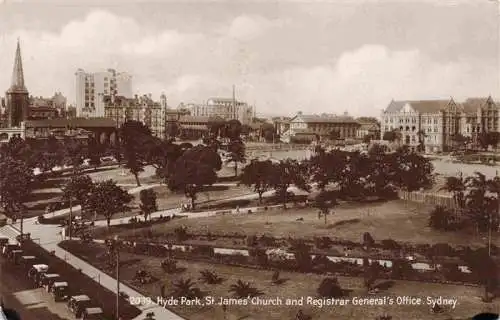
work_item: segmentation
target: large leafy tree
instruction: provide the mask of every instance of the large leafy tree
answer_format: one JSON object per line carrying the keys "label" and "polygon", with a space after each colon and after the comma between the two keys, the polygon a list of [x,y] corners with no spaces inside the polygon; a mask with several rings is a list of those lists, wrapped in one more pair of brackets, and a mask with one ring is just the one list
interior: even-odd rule
{"label": "large leafy tree", "polygon": [[126,121],[120,130],[122,150],[125,162],[125,167],[129,169],[136,179],[137,186],[140,186],[139,173],[143,171],[145,162],[144,156],[146,153],[147,148],[150,144],[152,137],[150,129],[141,122],[137,121]]}
{"label": "large leafy tree", "polygon": [[246,160],[246,156],[245,145],[242,140],[238,138],[239,139],[232,139],[229,143],[228,147],[229,155],[227,161],[227,162],[231,162],[234,163],[235,177],[239,176],[238,175],[238,163],[244,163]]}
{"label": "large leafy tree", "polygon": [[262,198],[263,194],[271,188],[271,179],[270,179],[273,169],[274,169],[273,164],[270,160],[260,161],[254,158],[243,170],[241,178],[241,183],[247,186],[253,186],[254,191],[259,194],[259,203],[262,204]]}
{"label": "large leafy tree", "polygon": [[140,195],[140,202],[141,200],[140,208],[144,216],[145,222],[150,214],[158,210],[157,205],[157,197],[156,192],[152,189],[144,189],[146,190],[141,190]]}
{"label": "large leafy tree", "polygon": [[225,125],[224,136],[230,140],[240,140],[240,138],[242,131],[242,125],[240,121],[235,119],[231,119],[233,120],[229,120]]}
{"label": "large leafy tree", "polygon": [[470,217],[477,227],[478,231],[485,231],[491,227],[490,222],[497,211],[498,203],[489,191],[490,191],[490,184],[485,175],[479,172],[475,172],[473,176],[466,178],[466,184],[468,191],[466,198],[467,210]]}
{"label": "large leafy tree", "polygon": [[415,191],[424,188],[430,187],[434,184],[433,166],[430,160],[417,153],[410,151],[407,146],[400,147],[395,154],[396,161],[399,165],[396,171],[398,179],[398,186],[408,191]]}
{"label": "large leafy tree", "polygon": [[90,161],[89,165],[94,166],[95,170],[101,163],[101,157],[103,154],[104,149],[103,145],[99,143],[95,137],[90,137],[88,141],[87,155]]}
{"label": "large leafy tree", "polygon": [[199,145],[184,152],[181,157],[179,157],[175,163],[175,171],[168,177],[167,181],[169,189],[173,191],[183,191],[187,197],[191,199],[191,205],[194,210],[195,207],[196,194],[201,191],[204,185],[211,185],[217,181],[217,171],[221,170],[222,163],[219,155],[213,148],[205,146]]}
{"label": "large leafy tree", "polygon": [[24,204],[27,200],[32,190],[34,177],[33,169],[26,164],[26,162],[9,157],[0,157],[0,192],[2,204],[8,214],[13,215],[22,214],[25,209]]}
{"label": "large leafy tree", "polygon": [[323,215],[325,226],[327,223],[327,216],[332,213],[333,208],[338,205],[337,198],[338,197],[337,192],[329,190],[330,191],[324,190],[323,190],[319,192],[319,193],[316,197],[314,203],[315,207],[319,209],[320,215]]}
{"label": "large leafy tree", "polygon": [[293,185],[298,188],[307,191],[311,190],[308,181],[307,172],[304,166],[301,166],[299,162],[295,160],[287,159],[279,162],[280,163],[273,164],[273,168],[272,172],[270,176],[270,184],[276,192],[276,193],[280,198],[282,202],[284,208],[286,208],[286,204],[288,199],[288,188]]}
{"label": "large leafy tree", "polygon": [[110,225],[110,221],[114,215],[122,212],[126,212],[131,210],[129,204],[133,198],[128,192],[117,185],[115,181],[111,180],[105,180],[107,181],[98,182],[93,189],[92,192],[87,201],[87,210],[94,215],[101,215],[105,217],[109,228]]}
{"label": "large leafy tree", "polygon": [[65,165],[72,166],[75,171],[77,171],[83,162],[84,158],[86,154],[86,149],[82,141],[76,139],[70,138],[66,138],[63,143],[64,161],[63,159]]}
{"label": "large leafy tree", "polygon": [[446,178],[445,185],[441,189],[453,194],[453,199],[455,204],[457,208],[464,208],[466,203],[465,200],[466,182],[461,173],[458,177],[452,176]]}
{"label": "large leafy tree", "polygon": [[89,197],[93,194],[93,190],[95,185],[91,178],[87,175],[73,175],[69,181],[62,187],[63,193],[62,199],[69,201],[74,199],[77,203],[81,205],[83,215],[87,213],[87,209],[88,201]]}

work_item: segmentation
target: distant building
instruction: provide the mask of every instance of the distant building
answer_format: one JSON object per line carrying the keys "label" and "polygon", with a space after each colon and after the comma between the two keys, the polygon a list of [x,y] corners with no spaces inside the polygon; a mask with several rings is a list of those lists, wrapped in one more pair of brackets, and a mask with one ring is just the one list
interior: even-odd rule
{"label": "distant building", "polygon": [[289,117],[277,117],[272,119],[275,127],[276,134],[280,136],[282,135],[289,130],[290,126],[290,122],[291,118]]}
{"label": "distant building", "polygon": [[153,101],[151,94],[139,96],[137,95],[133,98],[128,98],[120,96],[107,96],[103,97],[104,105],[105,117],[114,121],[117,127],[119,127],[127,121],[133,120],[141,122],[149,128],[154,136],[162,138],[166,136],[167,110],[166,101],[158,102]]}
{"label": "distant building", "polygon": [[334,131],[338,137],[337,140],[355,140],[357,131],[359,124],[355,119],[347,115],[342,116],[328,115],[305,115],[300,112],[290,120],[290,126],[288,131],[284,132],[281,139],[286,142],[293,140],[312,141],[319,137],[320,138],[327,138],[331,136]]}
{"label": "distant building", "polygon": [[189,140],[197,140],[207,135],[209,131],[209,122],[215,119],[207,116],[198,116],[186,115],[180,117],[179,122],[179,135],[182,139]]}
{"label": "distant building", "polygon": [[459,135],[469,139],[471,144],[477,144],[479,136],[482,132],[499,132],[499,105],[490,97],[484,98],[469,98],[463,102],[457,103],[451,98],[447,100],[393,101],[389,105],[382,113],[381,132],[381,140],[384,136],[385,132],[396,131],[400,137],[401,143],[407,145],[412,149],[416,149],[420,144],[428,152],[447,151],[455,146],[455,138]]}
{"label": "distant building", "polygon": [[7,127],[11,128],[14,127],[20,127],[22,122],[28,117],[29,103],[29,93],[25,85],[23,68],[20,45],[18,40],[15,56],[14,66],[12,76],[11,86],[6,93],[6,103]]}
{"label": "distant building", "polygon": [[76,117],[103,117],[105,114],[103,98],[105,96],[119,96],[131,99],[133,98],[132,89],[132,77],[127,73],[118,73],[113,69],[109,69],[104,72],[88,73],[79,68],[75,74],[76,78]]}
{"label": "distant building", "polygon": [[182,108],[187,108],[192,116],[211,117],[216,117],[221,118],[227,121],[237,119],[243,124],[250,124],[255,114],[255,108],[247,104],[246,102],[238,101],[234,98],[209,98],[205,104],[188,104],[186,105],[182,104]]}
{"label": "distant building", "polygon": [[30,104],[27,118],[32,120],[37,119],[51,119],[59,117],[65,117],[67,113],[66,98],[59,92],[54,94],[54,96],[50,98],[36,97],[30,97]]}
{"label": "distant building", "polygon": [[380,123],[375,119],[373,119],[375,120],[358,118],[359,119],[356,119],[360,125],[356,132],[356,138],[359,140],[363,140],[366,136],[370,136],[372,140],[376,140],[379,139],[380,135]]}

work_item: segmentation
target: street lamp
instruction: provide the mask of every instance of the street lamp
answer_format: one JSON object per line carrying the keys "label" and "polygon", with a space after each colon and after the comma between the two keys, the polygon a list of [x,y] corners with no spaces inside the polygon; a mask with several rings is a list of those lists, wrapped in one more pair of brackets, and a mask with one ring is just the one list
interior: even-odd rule
{"label": "street lamp", "polygon": [[120,258],[119,251],[121,242],[118,237],[119,236],[115,236],[113,239],[109,239],[108,242],[108,246],[110,249],[110,254],[115,254],[116,272],[116,319],[119,320],[120,318],[119,314],[120,294],[120,272],[119,268],[120,262]]}

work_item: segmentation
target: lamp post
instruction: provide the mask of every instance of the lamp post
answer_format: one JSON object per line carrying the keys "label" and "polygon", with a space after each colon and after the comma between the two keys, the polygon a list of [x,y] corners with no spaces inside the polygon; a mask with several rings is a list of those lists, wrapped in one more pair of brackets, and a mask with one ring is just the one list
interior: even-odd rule
{"label": "lamp post", "polygon": [[120,268],[119,270],[120,264],[120,256],[119,252],[120,246],[120,241],[117,235],[113,239],[109,240],[110,252],[111,254],[115,254],[116,272],[116,304],[115,309],[116,307],[115,315],[116,313],[116,320],[120,319],[119,313],[120,297]]}

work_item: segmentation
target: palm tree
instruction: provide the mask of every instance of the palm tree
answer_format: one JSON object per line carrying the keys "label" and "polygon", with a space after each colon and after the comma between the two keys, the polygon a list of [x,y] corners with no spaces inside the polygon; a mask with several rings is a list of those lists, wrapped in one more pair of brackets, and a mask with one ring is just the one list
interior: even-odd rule
{"label": "palm tree", "polygon": [[236,298],[240,298],[255,297],[263,294],[263,292],[254,287],[248,282],[243,282],[242,280],[238,280],[235,284],[232,284],[229,290],[230,293],[231,291]]}
{"label": "palm tree", "polygon": [[190,279],[184,279],[182,278],[177,281],[173,283],[174,289],[172,296],[179,298],[184,297],[188,299],[193,299],[198,298],[202,296],[201,290],[198,288],[193,286],[196,284]]}
{"label": "palm tree", "polygon": [[224,280],[220,277],[214,272],[207,270],[203,270],[199,273],[201,274],[200,281],[201,279],[204,283],[211,284],[218,284],[222,282]]}

